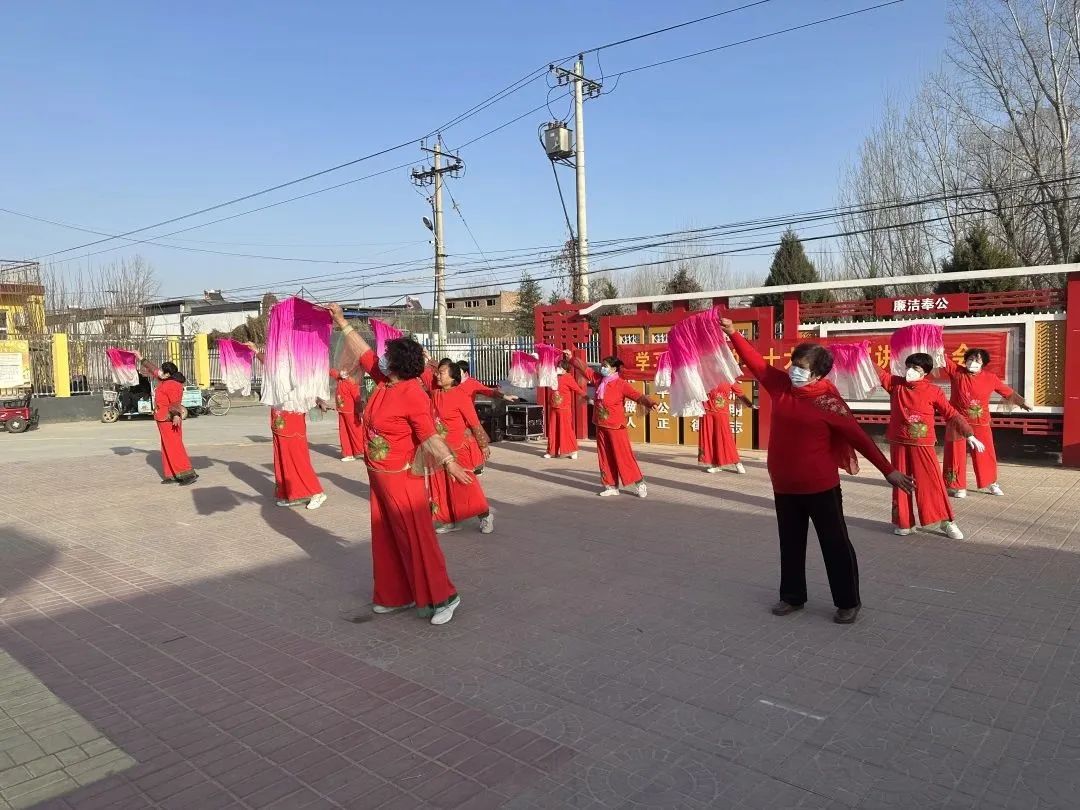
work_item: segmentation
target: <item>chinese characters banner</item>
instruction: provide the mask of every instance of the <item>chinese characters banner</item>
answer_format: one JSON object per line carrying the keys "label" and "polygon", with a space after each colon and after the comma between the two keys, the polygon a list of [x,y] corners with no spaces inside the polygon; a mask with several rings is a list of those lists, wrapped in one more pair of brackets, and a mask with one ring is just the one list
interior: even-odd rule
{"label": "chinese characters banner", "polygon": [[667,343],[650,343],[646,344],[621,344],[617,346],[617,358],[623,361],[624,365],[621,375],[624,379],[633,380],[652,381],[655,376],[659,355],[667,351]]}
{"label": "chinese characters banner", "polygon": [[[991,356],[991,362],[986,370],[1005,379],[1005,365],[1008,347],[1008,335],[1007,331],[993,332],[966,332],[945,330],[944,339],[946,355],[961,364],[965,353],[969,348],[981,348],[987,350]],[[890,334],[847,334],[837,333],[820,340],[826,345],[870,341],[870,357],[878,367],[889,370],[891,358]],[[785,356],[790,359],[790,351],[785,351]],[[785,361],[785,367],[791,363],[789,359]]]}
{"label": "chinese characters banner", "polygon": [[883,298],[875,299],[875,315],[880,316],[889,316],[926,313],[931,314],[944,314],[964,312],[969,312],[969,296],[965,293],[959,294],[945,294],[922,297],[917,296],[893,298]]}

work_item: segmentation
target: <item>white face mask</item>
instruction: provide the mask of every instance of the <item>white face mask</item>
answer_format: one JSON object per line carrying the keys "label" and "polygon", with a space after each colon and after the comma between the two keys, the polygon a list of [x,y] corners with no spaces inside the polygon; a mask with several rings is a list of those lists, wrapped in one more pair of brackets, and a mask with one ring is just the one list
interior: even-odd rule
{"label": "white face mask", "polygon": [[922,380],[925,376],[924,370],[917,368],[907,368],[905,375],[906,382],[916,382]]}
{"label": "white face mask", "polygon": [[811,372],[807,369],[797,366],[792,365],[788,371],[789,377],[793,386],[800,387],[807,385],[811,382]]}
{"label": "white face mask", "polygon": [[378,367],[381,372],[385,375],[389,375],[389,367],[388,358],[384,355],[378,358]]}
{"label": "white face mask", "polygon": [[968,362],[966,366],[967,370],[973,374],[977,374],[981,370],[982,366],[981,362],[977,360],[973,360]]}

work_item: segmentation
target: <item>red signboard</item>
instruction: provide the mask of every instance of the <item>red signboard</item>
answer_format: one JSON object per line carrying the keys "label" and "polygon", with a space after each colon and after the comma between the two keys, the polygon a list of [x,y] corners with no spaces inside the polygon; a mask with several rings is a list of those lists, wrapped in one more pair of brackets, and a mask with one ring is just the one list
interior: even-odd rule
{"label": "red signboard", "polygon": [[[1008,344],[1008,333],[1004,331],[998,332],[976,332],[944,331],[945,355],[962,364],[965,352],[972,348],[983,348],[991,355],[991,361],[986,370],[1004,378]],[[838,333],[819,340],[826,345],[870,341],[870,357],[880,368],[889,369],[891,359],[890,334],[879,334],[842,335]],[[811,342],[818,342],[811,337]]]}
{"label": "red signboard", "polygon": [[654,379],[660,354],[667,352],[667,343],[649,343],[647,344],[622,344],[617,347],[617,357],[625,363],[620,375],[625,379],[650,381]]}
{"label": "red signboard", "polygon": [[918,315],[929,314],[949,314],[969,311],[969,296],[965,293],[959,294],[944,294],[928,296],[917,296],[875,299],[875,314],[880,317],[914,314]]}

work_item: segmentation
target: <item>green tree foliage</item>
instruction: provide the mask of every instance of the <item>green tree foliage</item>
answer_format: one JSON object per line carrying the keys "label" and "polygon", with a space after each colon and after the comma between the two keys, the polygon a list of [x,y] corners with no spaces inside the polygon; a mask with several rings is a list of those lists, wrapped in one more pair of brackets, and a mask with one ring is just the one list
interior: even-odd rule
{"label": "green tree foliage", "polygon": [[543,291],[539,282],[534,279],[526,272],[522,277],[519,288],[517,304],[514,313],[514,321],[518,335],[525,336],[534,334],[535,328],[534,309],[544,303]]}
{"label": "green tree foliage", "polygon": [[[802,242],[794,231],[789,228],[783,235],[774,255],[764,286],[784,286],[798,284],[820,282],[821,278],[816,268],[805,252]],[[764,306],[783,307],[783,295],[762,294],[754,297],[753,306]],[[820,303],[833,300],[831,294],[826,290],[802,293],[801,301],[805,303]]]}
{"label": "green tree foliage", "polygon": [[[944,274],[972,271],[1015,267],[1019,265],[1018,259],[1006,249],[995,243],[988,231],[983,225],[976,225],[961,239],[954,245],[951,256],[943,260],[941,268]],[[943,281],[938,283],[935,288],[936,293],[976,293],[1006,291],[1017,287],[1017,279],[984,279],[965,281]]]}

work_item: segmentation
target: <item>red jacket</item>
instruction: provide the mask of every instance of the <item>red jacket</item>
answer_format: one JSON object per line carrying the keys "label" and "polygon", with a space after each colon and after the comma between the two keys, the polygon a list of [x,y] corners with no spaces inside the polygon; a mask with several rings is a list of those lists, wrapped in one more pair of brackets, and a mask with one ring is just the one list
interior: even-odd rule
{"label": "red jacket", "polygon": [[596,387],[597,395],[594,410],[594,423],[599,427],[609,429],[626,429],[627,423],[625,401],[631,401],[649,408],[650,402],[646,396],[621,377],[610,380],[604,389],[603,397],[600,396],[600,387],[605,378],[586,366],[583,370],[588,381]]}
{"label": "red jacket", "polygon": [[879,368],[878,372],[883,388],[890,394],[891,408],[890,421],[886,436],[889,443],[918,446],[934,446],[936,442],[935,418],[938,413],[963,436],[969,436],[973,432],[964,418],[946,399],[942,389],[927,378],[911,383],[903,377],[892,375]]}
{"label": "red jacket", "polygon": [[1013,397],[1015,392],[996,375],[985,370],[973,375],[964,367],[950,360],[944,369],[950,378],[951,388],[950,404],[966,417],[969,424],[973,426],[989,426],[991,421],[989,400],[991,394],[996,392],[1002,397],[1007,399]]}
{"label": "red jacket", "polygon": [[558,388],[552,390],[549,402],[552,409],[568,412],[572,410],[575,395],[581,396],[585,393],[581,385],[576,381],[571,373],[563,373],[558,375]]}
{"label": "red jacket", "polygon": [[856,421],[830,382],[820,380],[800,388],[794,387],[787,374],[767,364],[758,352],[742,335],[735,333],[730,338],[742,362],[772,397],[772,412],[767,464],[775,494],[813,494],[827,491],[840,485],[836,448],[838,439],[856,449],[886,477],[895,469]]}

